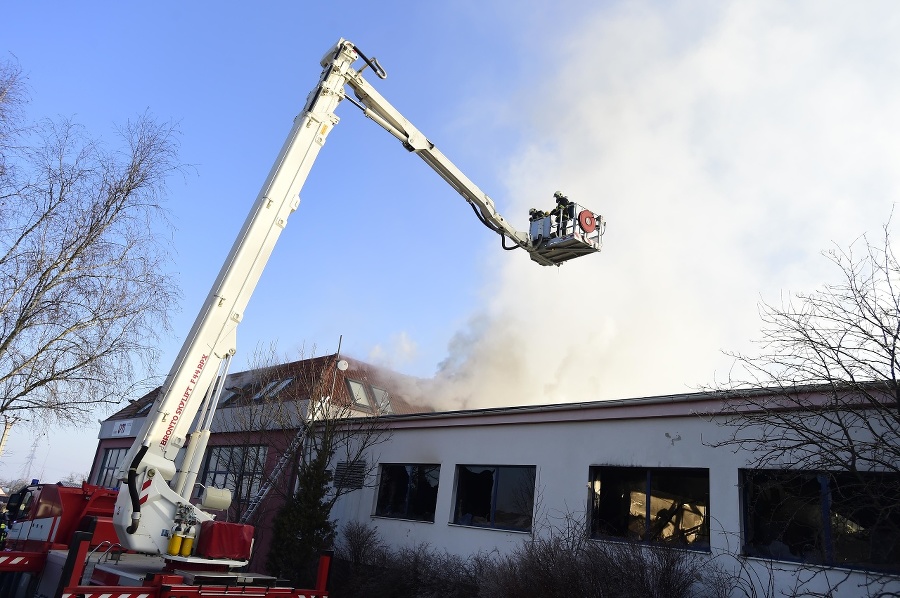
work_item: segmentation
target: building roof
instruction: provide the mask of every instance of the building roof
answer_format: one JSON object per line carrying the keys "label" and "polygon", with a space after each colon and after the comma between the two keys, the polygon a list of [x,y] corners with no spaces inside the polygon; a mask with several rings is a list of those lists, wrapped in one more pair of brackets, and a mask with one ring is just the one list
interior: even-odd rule
{"label": "building roof", "polygon": [[416,427],[444,427],[517,423],[541,423],[594,420],[639,419],[724,415],[775,410],[814,410],[826,408],[883,409],[896,405],[887,385],[881,382],[865,382],[849,385],[826,384],[763,388],[746,388],[618,399],[549,404],[495,407],[452,411],[431,411],[391,416],[392,424],[395,428]]}
{"label": "building roof", "polygon": [[[359,414],[406,415],[433,410],[421,402],[409,397],[409,389],[415,388],[414,378],[354,359],[333,354],[229,374],[226,378],[219,404],[219,409],[231,408],[251,404],[262,399],[286,401],[290,400],[301,401],[309,399],[310,395],[330,397],[332,402],[351,409]],[[108,417],[106,421],[139,418],[148,414],[162,387],[157,387]],[[338,367],[338,360],[346,364],[346,368]]]}

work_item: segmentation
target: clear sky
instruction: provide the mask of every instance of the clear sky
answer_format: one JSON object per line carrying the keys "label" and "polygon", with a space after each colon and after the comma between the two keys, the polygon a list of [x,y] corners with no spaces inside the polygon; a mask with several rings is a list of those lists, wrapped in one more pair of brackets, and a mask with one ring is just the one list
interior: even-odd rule
{"label": "clear sky", "polygon": [[[193,168],[169,184],[168,205],[176,227],[170,244],[183,295],[157,374],[166,373],[295,117],[319,76],[319,58],[342,36],[382,62],[390,77],[372,83],[492,198],[509,221],[525,230],[528,207],[550,208],[556,189],[603,214],[608,222],[604,252],[554,269],[533,265],[524,252],[507,252],[445,183],[347,102],[338,109],[342,120],[327,141],[239,329],[239,370],[257,346],[275,342],[283,355],[333,353],[341,336],[347,354],[444,382],[443,408],[621,398],[690,391],[727,374],[730,363],[723,350],[751,351],[759,329],[757,303],[834,280],[822,250],[880,231],[900,193],[900,11],[894,2],[640,2],[481,0],[452,2],[304,3],[105,3],[23,2],[6,5],[0,25],[0,50],[17,59],[29,78],[31,117],[70,116],[112,142],[114,125],[148,109],[157,118],[179,122],[182,160]],[[52,480],[89,469],[98,429],[39,431],[17,427],[0,462],[0,477],[33,476]]]}

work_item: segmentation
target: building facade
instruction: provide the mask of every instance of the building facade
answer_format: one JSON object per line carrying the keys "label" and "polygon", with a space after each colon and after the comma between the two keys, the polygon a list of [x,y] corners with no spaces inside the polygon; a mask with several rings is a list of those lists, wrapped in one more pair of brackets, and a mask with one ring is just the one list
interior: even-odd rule
{"label": "building facade", "polygon": [[[376,527],[380,536],[391,546],[426,544],[465,557],[481,552],[507,554],[534,538],[570,531],[573,522],[583,525],[586,536],[596,542],[638,542],[701,554],[763,586],[771,583],[777,595],[808,592],[832,596],[897,595],[900,590],[900,477],[895,463],[881,470],[854,474],[797,468],[797,463],[783,462],[760,468],[754,455],[730,442],[736,432],[722,408],[739,399],[718,392],[600,402],[419,414],[393,418],[391,443],[378,448],[378,476],[370,484],[340,501],[332,513],[339,522],[357,522]],[[870,500],[873,487],[879,494],[877,502]]]}

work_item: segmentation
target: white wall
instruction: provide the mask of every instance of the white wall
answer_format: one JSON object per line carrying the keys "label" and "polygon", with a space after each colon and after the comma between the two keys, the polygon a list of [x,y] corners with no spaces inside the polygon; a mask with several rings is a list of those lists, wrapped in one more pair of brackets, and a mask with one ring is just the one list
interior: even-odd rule
{"label": "white wall", "polygon": [[[368,487],[343,497],[332,511],[340,526],[352,520],[376,526],[389,546],[413,545],[423,542],[465,557],[480,551],[508,552],[530,535],[523,533],[452,525],[456,465],[532,465],[537,466],[535,530],[558,524],[563,513],[578,513],[582,518],[588,505],[589,468],[593,465],[656,467],[692,467],[709,469],[710,488],[710,537],[712,553],[739,553],[741,517],[737,470],[747,465],[746,456],[727,448],[712,448],[709,443],[727,438],[729,430],[696,415],[608,420],[587,412],[580,421],[533,423],[509,423],[483,426],[477,417],[469,418],[472,425],[433,427],[436,421],[422,420],[422,427],[396,428],[390,441],[378,447],[370,459],[383,463],[441,464],[440,480],[434,524],[374,517],[377,488]],[[775,574],[783,588],[796,582],[796,566],[785,562]],[[847,597],[861,595],[856,581],[845,585]],[[763,568],[764,561],[748,559],[749,566]]]}
{"label": "white wall", "polygon": [[352,520],[374,523],[387,540],[394,543],[422,541],[460,555],[467,555],[480,550],[507,550],[523,539],[523,533],[451,525],[456,464],[483,465],[533,465],[537,467],[536,491],[539,497],[535,517],[535,527],[551,525],[565,513],[584,513],[588,499],[589,468],[593,465],[660,467],[696,467],[710,469],[710,510],[712,521],[711,539],[714,548],[724,548],[725,539],[716,528],[727,524],[726,531],[737,531],[739,519],[737,471],[742,464],[730,451],[705,446],[702,441],[722,437],[723,431],[697,417],[681,417],[668,419],[567,422],[395,430],[390,442],[377,448],[378,462],[440,464],[441,472],[434,524],[373,517],[377,489],[370,487],[345,496],[335,508],[334,515],[341,522]]}

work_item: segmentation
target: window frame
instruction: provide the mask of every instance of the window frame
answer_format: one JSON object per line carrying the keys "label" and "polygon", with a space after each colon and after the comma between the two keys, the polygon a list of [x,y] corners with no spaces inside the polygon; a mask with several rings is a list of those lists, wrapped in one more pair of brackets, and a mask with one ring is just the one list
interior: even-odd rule
{"label": "window frame", "polygon": [[372,385],[370,386],[374,400],[380,414],[385,415],[389,415],[394,413],[390,398],[390,393],[385,389]]}
{"label": "window frame", "polygon": [[[369,395],[369,392],[364,382],[350,378],[345,378],[346,384],[353,406],[367,411],[374,412],[375,410],[372,399]],[[362,395],[362,400],[358,400],[358,396],[354,389],[354,385],[357,385],[361,391]]]}
{"label": "window frame", "polygon": [[[239,502],[248,501],[257,495],[265,480],[266,461],[268,456],[268,446],[260,443],[255,445],[216,445],[208,447],[204,458],[202,470],[198,480],[203,486],[229,489],[232,493],[233,500]],[[230,468],[236,463],[240,463],[242,467],[238,470]],[[217,469],[211,470],[211,464],[215,457]],[[228,457],[223,459],[221,453],[228,451]],[[252,451],[253,455],[247,455]],[[240,454],[236,455],[239,450]]]}
{"label": "window frame", "polygon": [[[378,486],[377,486],[375,506],[373,516],[387,518],[421,522],[434,523],[439,489],[441,464],[400,463],[380,463],[379,467]],[[386,468],[403,468],[407,477],[407,481],[403,498],[404,511],[398,514],[388,508],[394,502],[386,498],[389,490],[385,485],[386,475]],[[428,488],[433,490],[433,499],[424,496],[424,488],[421,493],[417,480],[423,479],[436,472],[436,485]],[[421,514],[411,513],[410,505],[418,503],[427,499],[430,503],[430,511],[420,511]],[[413,468],[407,472],[406,468]],[[423,474],[422,469],[427,470]]]}
{"label": "window frame", "polygon": [[256,391],[250,400],[256,402],[266,399],[274,398],[289,385],[293,382],[294,378],[292,376],[287,378],[271,380]]}
{"label": "window frame", "polygon": [[[652,467],[605,465],[594,465],[589,468],[588,531],[589,538],[596,541],[631,542],[648,545],[669,547],[700,552],[711,551],[710,532],[710,470],[706,468],[682,467]],[[632,515],[631,508],[637,502],[635,498],[631,498],[628,512],[623,518],[615,520],[600,518],[601,511],[616,510],[622,517],[622,505],[610,505],[605,499],[602,476],[604,471],[619,474],[620,478],[606,483],[613,484],[627,478],[627,474],[632,474],[633,492],[643,492],[641,499],[644,509],[643,516]],[[676,502],[659,491],[659,486],[654,486],[654,474],[662,480],[672,481],[672,476],[705,478],[706,484],[705,493],[691,497],[692,502],[683,502],[680,509],[676,508]],[[672,520],[683,522],[685,514],[701,518],[701,523],[684,529]],[[655,519],[652,512],[654,507],[653,502],[671,501],[671,506],[657,510]],[[662,538],[663,533],[670,525],[674,531],[669,542]],[[619,528],[615,534],[601,529],[602,523]],[[690,504],[704,508],[703,514],[683,508]],[[697,534],[696,540],[687,541],[687,535]],[[668,514],[667,519],[661,519],[664,514]]]}
{"label": "window frame", "polygon": [[[473,464],[457,464],[455,474],[452,510],[450,524],[471,527],[523,533],[529,533],[533,530],[537,480],[537,465],[495,465]],[[512,490],[503,487],[504,477],[503,472],[507,470],[508,474],[512,470],[525,470],[531,474],[530,511],[520,510],[518,517],[527,516],[527,526],[518,526],[498,524],[497,519],[498,507],[501,494],[508,495]],[[467,502],[470,507],[475,501],[483,501],[483,498],[469,498],[470,487],[461,492],[462,471],[477,467],[481,472],[467,472],[472,475],[480,475],[487,470],[493,470],[490,493],[488,513],[489,517],[482,517],[473,512],[462,513],[463,501]],[[481,518],[485,522],[476,522],[475,517]],[[473,489],[477,482],[466,482],[472,483]],[[506,502],[506,495],[502,499]]]}
{"label": "window frame", "polygon": [[[102,487],[114,489],[118,488],[120,481],[115,478],[115,474],[128,451],[130,447],[111,447],[105,449],[102,460],[97,472],[95,484]],[[116,459],[113,465],[108,464],[112,455],[116,455]],[[109,485],[103,482],[116,482],[115,485]]]}

